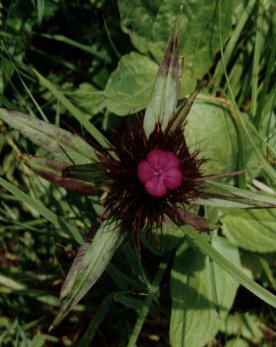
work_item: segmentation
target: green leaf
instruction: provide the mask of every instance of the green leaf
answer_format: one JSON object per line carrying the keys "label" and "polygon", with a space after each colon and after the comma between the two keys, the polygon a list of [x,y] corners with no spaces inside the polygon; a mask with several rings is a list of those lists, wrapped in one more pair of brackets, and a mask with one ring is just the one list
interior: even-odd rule
{"label": "green leaf", "polygon": [[228,109],[210,102],[205,102],[198,100],[201,96],[199,95],[192,107],[190,112],[187,118],[187,122],[184,129],[184,132],[188,147],[189,147],[191,152],[198,151],[200,158],[204,158],[208,160],[202,167],[203,173],[206,174],[231,172],[237,170],[238,150],[238,141],[236,128],[231,114]]}
{"label": "green leaf", "polygon": [[63,175],[64,170],[69,167],[72,167],[67,163],[30,155],[24,154],[19,157],[24,163],[27,166],[37,174],[50,182],[63,187],[66,189],[85,194],[96,194],[102,191],[96,188],[95,186],[89,183],[83,182],[76,179],[66,178]]}
{"label": "green leaf", "polygon": [[97,281],[104,271],[111,260],[116,251],[125,239],[126,234],[122,233],[116,222],[111,222],[107,220],[100,226],[92,240],[88,237],[79,250],[66,278],[61,291],[61,299],[64,299],[62,306],[50,329],[52,329],[60,323],[64,318],[85,295]]}
{"label": "green leaf", "polygon": [[230,314],[227,318],[225,323],[221,325],[220,329],[223,333],[227,333],[229,335],[238,335],[243,337],[255,343],[260,343],[262,338],[264,334],[261,328],[262,323],[260,318],[256,315],[248,312],[242,314],[240,313]]}
{"label": "green leaf", "polygon": [[227,342],[225,346],[226,347],[250,347],[250,344],[245,340],[241,338],[234,338],[228,341]]}
{"label": "green leaf", "polygon": [[142,53],[146,53],[148,49],[148,42],[152,39],[152,34],[151,32],[155,17],[159,8],[160,0],[155,0],[146,2],[142,0],[118,0],[118,6],[120,14],[121,21],[120,21],[122,30],[129,35],[133,45],[136,48]]}
{"label": "green leaf", "polygon": [[[185,245],[179,247],[176,253],[171,275],[172,310],[170,326],[170,342],[173,347],[184,346],[203,347],[218,331],[221,324],[221,320],[225,318],[233,303],[237,291],[238,285],[236,281],[232,278],[216,264],[214,266],[214,273],[216,290],[218,297],[218,302],[220,310],[220,318],[217,312],[213,300],[213,292],[210,274],[210,269],[207,265],[207,257],[190,248],[187,249]],[[214,239],[213,246],[230,261],[237,266],[239,266],[239,254],[237,248],[233,247],[224,238],[218,237]]]}
{"label": "green leaf", "polygon": [[230,242],[240,247],[253,252],[259,252],[264,253],[276,251],[276,237],[275,228],[276,210],[261,209],[263,210],[227,210],[225,214],[221,219],[223,232]]}
{"label": "green leaf", "polygon": [[[231,25],[232,7],[232,0],[221,3],[224,22],[223,32],[218,31],[218,7],[215,1],[204,0],[200,2],[196,1],[185,5],[181,16],[181,31],[179,25],[174,34],[188,33],[181,36],[180,54],[184,57],[185,74],[181,81],[182,91],[180,95],[184,96],[194,90],[198,79],[202,78],[209,70],[212,64],[214,56],[219,49],[219,34],[225,39],[229,33]],[[120,0],[119,5],[123,30],[129,34],[135,47],[143,53],[150,51],[158,61],[160,61],[167,41],[182,3],[178,0],[168,0],[151,2],[150,4],[137,0],[128,1]],[[136,53],[132,53],[121,58],[118,68],[110,77],[106,90],[107,102],[107,108],[112,112],[119,115],[126,115],[142,109],[147,105],[156,70],[154,62],[146,57]],[[163,106],[157,102],[157,107],[150,106],[146,122],[154,121],[155,117],[162,117],[158,112],[158,107],[165,107],[165,117],[175,103],[175,93],[171,99],[167,96]],[[164,88],[165,82],[163,78],[163,89],[159,77],[159,81],[157,77],[156,89],[158,98],[162,98],[162,94],[166,89],[173,90],[168,86]],[[153,125],[149,123],[147,134],[151,131]],[[175,83],[175,79],[168,79],[169,82]]]}
{"label": "green leaf", "polygon": [[150,99],[146,108],[144,119],[144,129],[147,136],[151,134],[157,124],[160,123],[163,130],[165,130],[171,117],[173,116],[178,101],[179,93],[179,82],[182,75],[183,67],[183,62],[179,54],[179,32],[181,29],[181,22],[182,16],[179,15],[172,31],[166,47],[162,61],[161,61]]}
{"label": "green leaf", "polygon": [[269,304],[274,307],[276,307],[276,296],[274,295],[258,284],[250,279],[245,275],[233,264],[226,259],[222,254],[217,251],[196,231],[188,225],[183,226],[179,225],[181,229],[189,239],[189,242],[196,247],[199,251],[205,255],[209,256],[211,260],[212,260],[242,285],[265,302]]}
{"label": "green leaf", "polygon": [[70,163],[85,163],[97,160],[97,157],[94,148],[89,145],[86,141],[75,135],[54,125],[45,122],[16,111],[8,110],[0,108],[0,118],[23,135],[28,138],[34,143],[52,154],[56,155],[56,158]]}
{"label": "green leaf", "polygon": [[248,190],[243,190],[232,186],[219,183],[215,182],[205,182],[199,185],[198,190],[204,194],[206,198],[202,198],[191,199],[191,203],[200,204],[207,206],[223,207],[227,208],[228,207],[250,208],[255,207],[260,208],[272,208],[276,207],[276,198],[271,195],[267,195],[253,192]]}
{"label": "green leaf", "polygon": [[105,106],[105,99],[103,91],[99,90],[92,85],[92,84],[87,83],[83,83],[79,85],[79,86],[70,96],[74,101],[74,102],[86,111],[88,115],[95,115],[103,111],[103,109]]}
{"label": "green leaf", "polygon": [[44,0],[37,0],[37,13],[38,21],[38,25],[41,25],[43,18],[45,5]]}
{"label": "green leaf", "polygon": [[219,27],[218,14],[218,2],[206,0],[198,1],[187,1],[184,3],[179,0],[164,0],[160,6],[152,29],[153,39],[149,44],[151,52],[158,61],[161,57],[163,48],[175,19],[181,5],[183,5],[183,20],[184,24],[182,29],[181,40],[181,48],[180,52],[184,59],[184,75],[181,81],[182,93],[183,96],[192,92],[195,88],[198,79],[201,79],[209,70],[213,62],[213,59],[217,51],[219,51],[219,40],[220,34],[224,41],[229,34],[232,22],[232,1],[225,1],[221,2],[221,11],[224,25],[221,31]]}
{"label": "green leaf", "polygon": [[123,56],[119,62],[116,70],[111,75],[106,86],[104,93],[106,100],[106,106],[109,111],[121,116],[122,115],[128,115],[136,112],[144,108],[149,99],[149,96],[153,86],[154,80],[157,70],[157,64],[149,58],[135,52],[131,52],[130,54]]}

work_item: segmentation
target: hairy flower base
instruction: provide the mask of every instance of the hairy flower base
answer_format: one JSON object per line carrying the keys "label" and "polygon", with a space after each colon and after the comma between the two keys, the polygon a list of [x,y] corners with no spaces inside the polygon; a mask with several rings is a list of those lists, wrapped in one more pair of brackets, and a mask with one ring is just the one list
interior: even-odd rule
{"label": "hairy flower base", "polygon": [[106,213],[116,220],[120,222],[122,231],[130,231],[133,235],[137,245],[139,245],[139,232],[144,226],[149,234],[153,227],[161,228],[166,215],[172,216],[179,221],[178,209],[189,203],[190,198],[201,196],[197,189],[196,180],[202,177],[199,167],[203,160],[196,159],[196,153],[190,154],[183,135],[183,126],[175,124],[172,120],[164,131],[158,123],[148,139],[141,124],[136,124],[132,127],[128,126],[126,133],[122,135],[114,132],[112,142],[113,146],[112,150],[116,155],[116,159],[105,149],[99,149],[100,170],[108,185],[108,193],[103,202]]}

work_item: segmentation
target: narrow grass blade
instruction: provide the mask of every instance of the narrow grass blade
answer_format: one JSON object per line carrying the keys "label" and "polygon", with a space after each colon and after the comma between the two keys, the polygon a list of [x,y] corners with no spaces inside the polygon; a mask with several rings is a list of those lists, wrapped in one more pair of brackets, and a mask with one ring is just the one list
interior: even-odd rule
{"label": "narrow grass blade", "polygon": [[109,293],[102,302],[93,318],[92,319],[81,340],[78,344],[77,347],[85,347],[90,346],[99,326],[107,314],[113,299],[114,293]]}
{"label": "narrow grass blade", "polygon": [[72,225],[66,222],[63,218],[59,217],[51,211],[44,206],[41,202],[29,196],[11,184],[7,181],[0,177],[0,184],[3,188],[7,190],[21,201],[34,209],[42,215],[46,219],[49,221],[59,229],[61,229],[67,236],[71,236],[79,245],[82,241],[82,237],[77,228]]}
{"label": "narrow grass blade", "polygon": [[[222,58],[222,62],[227,85],[232,101],[234,108],[235,114],[234,114],[237,125],[241,134],[241,142],[242,140],[243,142],[243,137],[242,135],[245,134],[245,138],[247,138],[251,144],[255,152],[259,158],[264,170],[267,174],[272,180],[276,181],[276,171],[269,162],[265,159],[263,155],[256,145],[254,140],[251,136],[242,117],[241,117],[234,95],[229,79],[226,69],[225,61],[224,58],[223,45],[221,35],[220,37],[220,49]],[[221,14],[221,4],[219,1],[219,22],[220,32],[222,31]]]}
{"label": "narrow grass blade", "polygon": [[144,303],[141,308],[137,319],[129,340],[127,347],[135,347],[136,343],[145,320],[149,312],[150,307],[152,303],[158,292],[160,283],[162,279],[166,269],[169,262],[169,256],[167,256],[159,265],[158,271],[157,272],[152,282],[149,287],[148,295]]}
{"label": "narrow grass blade", "polygon": [[63,35],[57,34],[36,34],[44,38],[51,40],[53,40],[64,43],[71,46],[81,50],[94,56],[107,63],[110,63],[110,57],[107,55],[103,54],[95,49],[93,46],[86,45],[72,39]]}
{"label": "narrow grass blade", "polygon": [[[249,0],[246,5],[246,6],[241,12],[241,16],[240,16],[237,24],[231,33],[231,35],[228,42],[227,43],[224,53],[224,62],[225,66],[227,66],[232,56],[243,29],[248,19],[251,15],[252,9],[253,9],[255,5],[257,0]],[[216,83],[216,85],[219,85],[223,76],[224,72],[222,61],[220,60],[216,68],[214,75],[214,80]]]}
{"label": "narrow grass blade", "polygon": [[43,19],[45,4],[44,0],[37,0],[37,13],[38,21],[38,25],[41,25]]}
{"label": "narrow grass blade", "polygon": [[76,108],[63,94],[62,92],[58,90],[56,86],[49,81],[49,80],[42,76],[39,72],[34,69],[34,73],[35,73],[41,85],[47,88],[60,102],[79,122],[93,137],[100,145],[104,147],[108,148],[112,147],[108,141],[96,127],[91,123],[87,119],[83,114],[83,113]]}
{"label": "narrow grass blade", "polygon": [[258,4],[258,9],[256,27],[256,34],[254,48],[254,55],[253,62],[252,77],[251,84],[252,88],[251,93],[251,101],[250,99],[251,112],[254,117],[256,116],[257,105],[258,93],[259,73],[261,68],[260,63],[261,56],[262,50],[262,36],[265,34],[263,29],[264,13],[264,7],[263,5],[260,1]]}

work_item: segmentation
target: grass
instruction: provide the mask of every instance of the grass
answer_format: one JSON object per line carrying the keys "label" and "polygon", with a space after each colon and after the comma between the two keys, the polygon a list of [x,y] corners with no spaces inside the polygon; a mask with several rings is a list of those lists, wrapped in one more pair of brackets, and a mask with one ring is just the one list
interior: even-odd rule
{"label": "grass", "polygon": [[[30,171],[18,158],[19,153],[46,154],[40,149],[0,120],[0,346],[47,346],[169,346],[172,300],[170,289],[170,275],[180,239],[170,239],[172,247],[162,254],[155,252],[153,246],[143,246],[141,260],[130,243],[123,244],[96,285],[66,319],[50,334],[48,330],[60,306],[58,298],[61,285],[87,230],[101,210],[101,204],[96,198],[70,193],[47,182]],[[140,18],[129,24],[130,34],[126,34],[122,1],[106,1],[83,1],[59,2],[52,0],[29,1],[14,0],[0,4],[1,41],[0,98],[1,107],[14,109],[66,128],[86,138],[92,144],[97,142],[107,147],[111,129],[125,129],[126,118],[114,114],[108,109],[106,100],[110,98],[105,89],[120,59],[150,40],[150,33],[139,33]],[[274,28],[271,14],[275,6],[272,1],[249,0],[235,3],[230,25],[221,40],[209,68],[198,79],[204,80],[202,94],[211,95],[227,104],[238,132],[238,169],[261,167],[258,171],[250,171],[238,179],[231,179],[230,184],[257,191],[256,180],[275,192],[275,90],[272,83],[275,78],[275,49],[273,43]],[[275,312],[266,304],[240,287],[229,312],[224,325],[217,328],[215,335],[210,338],[208,346],[238,346],[239,338],[245,346],[272,347],[275,339],[276,321]],[[275,262],[272,249],[276,239],[268,239],[267,250],[250,249],[232,239],[233,247],[238,247],[243,271],[262,286],[272,292],[275,288]],[[133,99],[141,92],[137,76],[127,75],[133,68],[122,73]],[[217,221],[219,215],[230,216],[231,212],[209,206],[204,213],[212,220]],[[273,226],[273,221],[258,218],[259,235]],[[159,6],[147,2],[147,17],[154,18]],[[153,45],[151,51],[146,48],[140,53],[153,59],[155,53]],[[131,0],[129,6],[135,17],[136,5]],[[216,273],[208,267],[214,285]],[[117,101],[119,105],[124,102],[118,90]],[[246,235],[250,238],[253,226],[249,225]],[[220,32],[225,31],[226,23],[220,22]],[[262,243],[263,239],[259,236],[254,244]],[[247,317],[246,325],[238,313]],[[216,320],[222,312],[216,310]],[[194,312],[191,303],[189,314]],[[210,313],[215,308],[208,306]],[[200,264],[199,258],[192,258]]]}

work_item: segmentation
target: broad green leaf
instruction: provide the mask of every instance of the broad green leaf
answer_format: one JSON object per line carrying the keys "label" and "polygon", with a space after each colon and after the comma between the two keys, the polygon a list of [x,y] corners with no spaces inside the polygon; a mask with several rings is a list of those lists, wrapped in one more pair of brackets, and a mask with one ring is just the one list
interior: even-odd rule
{"label": "broad green leaf", "polygon": [[179,54],[179,46],[180,42],[179,33],[181,29],[181,22],[182,16],[179,15],[172,31],[165,50],[163,58],[161,62],[150,98],[146,108],[144,119],[144,129],[147,136],[151,134],[157,123],[161,124],[161,128],[164,130],[167,126],[170,119],[173,115],[178,101],[179,93],[179,87],[180,77],[182,76],[183,62]]}
{"label": "broad green leaf", "polygon": [[232,22],[232,0],[220,2],[222,19],[224,24],[220,31],[218,18],[219,12],[218,1],[202,0],[193,1],[189,0],[184,1],[178,0],[164,0],[160,6],[156,19],[153,25],[152,31],[153,39],[149,43],[149,47],[151,52],[158,61],[162,55],[162,51],[178,12],[181,5],[183,5],[183,26],[181,36],[181,48],[180,52],[184,59],[184,73],[181,81],[182,93],[183,96],[192,92],[195,88],[198,79],[201,79],[209,70],[213,62],[215,55],[220,49],[219,41],[220,35],[224,41],[229,34]]}
{"label": "broad green leaf", "polygon": [[[149,51],[153,54],[157,62],[161,60],[164,48],[168,39],[181,5],[183,5],[183,18],[181,28],[176,34],[181,36],[180,54],[184,57],[184,75],[181,81],[182,91],[181,95],[184,96],[194,90],[198,79],[202,78],[209,70],[212,64],[214,56],[219,49],[219,34],[224,39],[228,36],[231,25],[232,7],[232,1],[226,1],[221,4],[224,23],[223,31],[219,31],[218,24],[218,2],[206,0],[200,1],[187,1],[183,4],[180,0],[172,0],[156,1],[147,6],[143,1],[135,0],[130,1],[120,0],[119,5],[121,16],[121,23],[124,30],[129,33],[135,47],[143,53]],[[136,53],[135,57],[140,56],[139,61],[130,60],[128,55],[122,57],[119,66],[111,76],[106,89],[107,103],[108,109],[118,115],[125,115],[143,109],[149,101],[149,92],[152,88],[156,70],[152,72],[153,61]],[[174,101],[175,96],[168,102],[164,103],[169,110]],[[128,101],[120,105],[122,95]],[[144,79],[142,84],[138,79],[141,75]],[[148,114],[152,113],[150,107]],[[152,35],[154,40],[150,40]]]}
{"label": "broad green leaf", "polygon": [[95,115],[101,112],[105,106],[105,99],[103,91],[97,89],[91,84],[87,83],[83,83],[79,85],[79,86],[70,96],[74,101],[74,102],[86,111],[88,115]]}
{"label": "broad green leaf", "polygon": [[111,75],[106,86],[104,93],[106,100],[106,106],[110,112],[114,112],[117,115],[128,115],[136,112],[144,108],[148,101],[151,92],[158,67],[154,61],[147,57],[135,52],[131,52],[131,53],[122,57],[116,69]]}
{"label": "broad green leaf", "polygon": [[192,92],[195,88],[198,79],[201,79],[209,70],[213,62],[215,55],[219,50],[219,39],[220,35],[224,41],[229,34],[232,23],[232,1],[225,1],[221,2],[222,19],[224,24],[222,30],[219,30],[218,9],[218,2],[207,0],[185,1],[175,0],[152,1],[149,3],[139,0],[119,0],[119,9],[121,17],[121,25],[124,31],[129,34],[133,45],[142,53],[147,53],[149,50],[158,63],[161,59],[164,49],[177,15],[180,10],[180,6],[183,5],[183,27],[180,33],[181,37],[181,54],[184,58],[184,74],[181,83],[183,89],[182,96]]}
{"label": "broad green leaf", "polygon": [[232,277],[236,280],[255,295],[259,297],[260,299],[274,307],[276,307],[276,296],[271,293],[267,290],[249,278],[240,271],[234,264],[229,261],[203,238],[201,234],[200,234],[188,225],[183,226],[179,225],[180,228],[188,238],[190,243],[196,247],[201,253],[208,256],[218,265]]}
{"label": "broad green leaf", "polygon": [[54,154],[57,159],[72,163],[85,163],[97,160],[96,154],[94,148],[81,138],[71,133],[56,126],[37,119],[26,115],[20,112],[13,111],[0,108],[0,119],[1,119],[13,128],[17,130],[23,135],[28,138],[34,143],[52,154]]}
{"label": "broad green leaf", "polygon": [[250,344],[245,340],[241,338],[234,338],[230,340],[225,344],[225,347],[250,347]]}
{"label": "broad green leaf", "polygon": [[221,219],[223,232],[230,242],[240,247],[253,252],[259,252],[264,253],[276,251],[276,232],[275,227],[276,215],[276,211],[271,209],[264,209],[260,210],[227,210],[225,214]]}
{"label": "broad green leaf", "polygon": [[202,167],[203,173],[206,174],[231,172],[237,170],[238,151],[237,140],[237,133],[234,122],[230,113],[226,108],[207,102],[198,101],[196,100],[192,107],[188,116],[184,131],[188,147],[190,148],[190,152],[198,151],[200,158],[204,158],[208,160]]}
{"label": "broad green leaf", "polygon": [[73,308],[85,295],[97,281],[104,271],[118,248],[125,239],[126,234],[122,233],[116,222],[111,222],[106,220],[99,228],[92,239],[89,236],[80,248],[66,278],[61,291],[61,299],[64,299],[62,306],[50,329],[51,329],[58,325]]}
{"label": "broad green leaf", "polygon": [[[213,298],[213,292],[210,274],[210,269],[207,261],[207,257],[191,248],[187,249],[184,242],[184,248],[181,244],[176,253],[171,274],[171,285],[172,309],[170,327],[170,342],[173,347],[184,346],[203,347],[218,331],[222,321],[226,316],[232,305],[238,288],[237,282],[232,278],[216,264],[214,266],[214,274],[215,284],[218,300],[220,316],[216,310]],[[239,267],[240,266],[238,249],[232,246],[224,238],[216,237],[213,246],[232,263]]]}
{"label": "broad green leaf", "polygon": [[243,313],[239,313],[231,314],[226,318],[226,322],[223,324],[221,324],[220,330],[224,333],[231,335],[238,335],[256,343],[260,343],[263,337],[264,333],[261,327],[262,323],[261,322],[261,318],[255,314],[247,312]]}
{"label": "broad green leaf", "polygon": [[129,35],[133,45],[142,53],[146,53],[148,49],[148,43],[152,37],[152,28],[161,0],[155,0],[146,2],[142,0],[118,0],[118,6],[120,14],[121,22],[121,27],[124,32]]}
{"label": "broad green leaf", "polygon": [[59,229],[63,231],[62,236],[68,237],[71,236],[79,245],[82,241],[82,237],[79,231],[74,225],[67,222],[63,218],[58,216],[50,210],[39,201],[29,196],[5,180],[0,177],[0,186],[1,186],[12,194],[20,201],[30,206]]}
{"label": "broad green leaf", "polygon": [[77,179],[67,178],[63,176],[63,173],[66,168],[71,167],[70,164],[54,160],[50,160],[45,158],[24,154],[19,157],[24,163],[26,165],[37,174],[50,182],[63,187],[66,189],[74,191],[85,194],[96,194],[102,191],[93,185],[89,183],[81,181]]}

